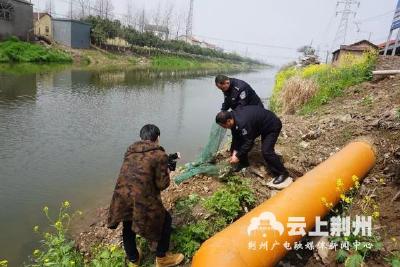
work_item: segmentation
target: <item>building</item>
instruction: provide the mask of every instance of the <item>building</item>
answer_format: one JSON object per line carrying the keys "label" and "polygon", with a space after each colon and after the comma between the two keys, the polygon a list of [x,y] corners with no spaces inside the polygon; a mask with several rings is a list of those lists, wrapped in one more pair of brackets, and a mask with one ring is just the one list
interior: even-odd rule
{"label": "building", "polygon": [[90,37],[91,25],[87,23],[75,20],[69,19],[53,18],[53,37],[54,41],[73,48],[84,49],[90,48]]}
{"label": "building", "polygon": [[[392,55],[393,50],[395,45],[396,45],[396,40],[390,40],[389,42],[387,54],[390,55]],[[380,50],[380,54],[383,55],[386,47],[387,42],[385,42],[383,43],[378,45],[378,46]],[[396,55],[400,55],[400,43],[399,41],[396,47],[395,54]]]}
{"label": "building", "polygon": [[146,32],[150,32],[152,33],[156,36],[163,40],[167,40],[169,36],[169,31],[168,27],[165,26],[155,25],[146,24],[144,27],[144,31]]}
{"label": "building", "polygon": [[22,40],[27,41],[33,39],[33,7],[31,3],[24,0],[0,0],[0,41],[10,36],[15,36]]}
{"label": "building", "polygon": [[44,38],[50,41],[53,39],[52,18],[48,13],[40,13],[34,12],[33,15],[34,32],[35,36],[39,37],[40,38]]}
{"label": "building", "polygon": [[360,56],[361,57],[364,53],[369,51],[372,50],[378,51],[379,47],[372,43],[366,40],[363,40],[356,43],[349,45],[341,45],[339,49],[333,52],[333,54],[332,63],[336,63],[340,61],[343,56],[348,55]]}

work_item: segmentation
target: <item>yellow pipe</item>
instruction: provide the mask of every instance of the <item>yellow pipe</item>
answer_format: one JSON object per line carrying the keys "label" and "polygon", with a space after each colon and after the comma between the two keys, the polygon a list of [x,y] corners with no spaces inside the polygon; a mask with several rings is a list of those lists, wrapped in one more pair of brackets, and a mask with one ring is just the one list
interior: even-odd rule
{"label": "yellow pipe", "polygon": [[[305,229],[307,233],[314,228],[316,216],[323,217],[328,214],[329,208],[320,200],[325,198],[328,203],[339,204],[341,191],[337,190],[338,180],[343,181],[342,192],[347,192],[354,184],[352,177],[356,176],[362,179],[375,164],[376,158],[372,145],[365,141],[356,141],[349,144],[340,151],[297,180],[290,186],[254,209],[222,231],[203,243],[201,247],[193,258],[192,267],[263,267],[276,265],[285,255],[287,251],[283,245],[286,240],[291,246],[302,239],[302,235],[289,236],[287,227],[288,217],[305,217],[306,227]],[[270,214],[265,212],[271,212],[285,229],[280,229],[279,224],[275,224],[274,230],[270,228],[253,228],[249,225],[259,225],[256,219],[264,216],[263,223]],[[272,248],[274,242],[281,243]],[[254,250],[254,243],[258,248]]]}

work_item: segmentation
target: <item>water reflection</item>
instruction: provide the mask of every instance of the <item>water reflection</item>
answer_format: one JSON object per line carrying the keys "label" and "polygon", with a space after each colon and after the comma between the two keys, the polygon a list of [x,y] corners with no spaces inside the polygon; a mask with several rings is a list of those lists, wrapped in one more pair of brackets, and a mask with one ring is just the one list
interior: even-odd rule
{"label": "water reflection", "polygon": [[18,76],[12,74],[0,73],[0,101],[10,101],[17,100],[22,97],[32,99],[36,98],[37,90],[37,81],[36,74],[30,74],[24,75],[23,79],[19,79]]}

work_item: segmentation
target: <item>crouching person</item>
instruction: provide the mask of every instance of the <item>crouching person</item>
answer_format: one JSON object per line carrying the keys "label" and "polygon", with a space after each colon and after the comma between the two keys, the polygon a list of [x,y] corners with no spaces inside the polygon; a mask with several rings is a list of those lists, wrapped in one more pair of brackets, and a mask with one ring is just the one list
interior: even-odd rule
{"label": "crouching person", "polygon": [[164,207],[161,199],[160,192],[168,187],[170,183],[170,176],[168,166],[168,157],[164,150],[159,144],[160,129],[154,125],[145,125],[140,132],[140,136],[142,140],[137,142],[130,146],[125,154],[124,159],[116,185],[109,210],[108,227],[112,229],[116,228],[121,221],[123,224],[123,245],[129,262],[129,266],[139,266],[141,258],[141,254],[137,248],[135,239],[137,233],[148,240],[158,242],[156,253],[156,267],[176,266],[181,263],[185,257],[181,254],[176,254],[168,253],[171,233],[171,226],[172,220],[170,215]]}
{"label": "crouching person", "polygon": [[244,106],[246,107],[241,107],[231,112],[223,111],[217,114],[216,121],[220,126],[227,129],[231,129],[232,135],[232,144],[231,149],[232,157],[229,163],[236,164],[234,171],[238,172],[238,171],[249,166],[248,154],[252,149],[256,138],[261,136],[262,145],[261,146],[262,154],[273,177],[273,183],[278,184],[282,183],[288,178],[289,174],[278,155],[275,152],[275,145],[279,137],[282,126],[282,124],[280,120],[274,113],[259,106]]}

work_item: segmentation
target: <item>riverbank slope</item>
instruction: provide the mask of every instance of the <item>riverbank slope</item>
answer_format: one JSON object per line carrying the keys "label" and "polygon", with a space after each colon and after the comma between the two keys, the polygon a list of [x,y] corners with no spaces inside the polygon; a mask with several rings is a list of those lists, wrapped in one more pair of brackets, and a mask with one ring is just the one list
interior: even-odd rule
{"label": "riverbank slope", "polygon": [[[324,104],[306,115],[281,115],[284,126],[277,149],[283,157],[292,177],[296,179],[326,159],[350,141],[357,138],[367,136],[372,140],[377,148],[378,156],[377,164],[362,184],[360,190],[352,199],[353,215],[362,212],[360,207],[368,200],[368,214],[374,217],[374,235],[378,240],[375,245],[379,245],[379,249],[368,251],[364,261],[372,266],[386,266],[397,261],[400,248],[397,242],[400,238],[400,228],[398,224],[400,209],[397,200],[391,200],[399,190],[400,174],[400,74],[364,82],[345,89],[343,94]],[[184,249],[187,255],[194,251],[202,241],[212,234],[204,229],[204,220],[208,220],[216,215],[203,204],[218,200],[218,196],[233,196],[226,192],[227,182],[221,179],[200,175],[178,186],[174,184],[162,194],[166,207],[172,211],[175,227],[178,231],[178,238],[174,239],[176,250]],[[274,195],[277,191],[266,186],[270,178],[266,172],[260,154],[260,144],[251,152],[252,166],[238,176],[248,184],[255,202],[248,203],[241,201],[237,215],[243,214],[249,209]],[[89,256],[91,247],[96,244],[121,244],[120,230],[112,231],[105,227],[107,208],[100,208],[95,217],[89,219],[90,223],[86,230],[75,235],[76,245]],[[351,248],[341,260],[334,251],[321,258],[317,250],[306,253],[291,253],[281,262],[292,266],[336,266],[340,261],[344,262],[353,255],[359,255]],[[378,61],[376,69],[400,68],[400,61],[381,57]],[[225,149],[218,156],[219,161],[223,161],[229,156]],[[181,246],[183,234],[193,247]],[[229,214],[229,210],[223,210],[222,213]]]}

